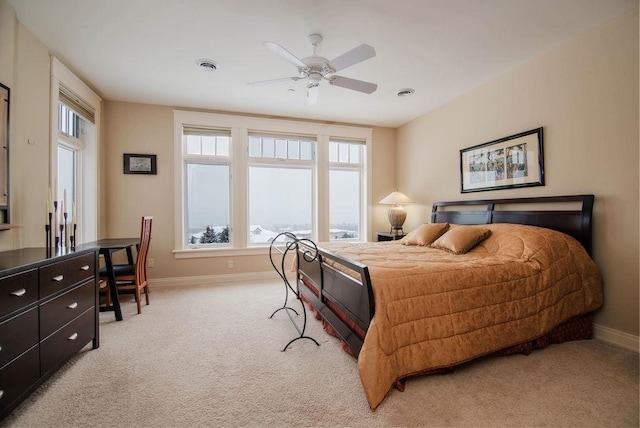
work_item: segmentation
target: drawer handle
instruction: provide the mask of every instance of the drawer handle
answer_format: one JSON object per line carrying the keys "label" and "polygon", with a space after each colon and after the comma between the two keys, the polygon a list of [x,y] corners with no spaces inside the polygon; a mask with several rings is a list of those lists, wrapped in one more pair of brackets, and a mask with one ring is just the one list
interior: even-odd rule
{"label": "drawer handle", "polygon": [[4,390],[0,390],[0,400],[4,394]]}
{"label": "drawer handle", "polygon": [[73,333],[72,335],[68,337],[68,340],[72,340],[73,341],[77,339],[78,335],[77,333]]}
{"label": "drawer handle", "polygon": [[53,276],[52,280],[59,282],[63,280],[64,278],[64,276],[62,275],[58,275],[54,277]]}
{"label": "drawer handle", "polygon": [[76,309],[78,307],[78,303],[77,302],[73,302],[73,303],[67,306],[70,309]]}
{"label": "drawer handle", "polygon": [[90,270],[88,269],[90,268],[89,265],[85,265],[79,268],[84,271]]}
{"label": "drawer handle", "polygon": [[10,293],[12,295],[18,297],[20,297],[26,294],[26,289],[22,288],[22,289],[17,290]]}

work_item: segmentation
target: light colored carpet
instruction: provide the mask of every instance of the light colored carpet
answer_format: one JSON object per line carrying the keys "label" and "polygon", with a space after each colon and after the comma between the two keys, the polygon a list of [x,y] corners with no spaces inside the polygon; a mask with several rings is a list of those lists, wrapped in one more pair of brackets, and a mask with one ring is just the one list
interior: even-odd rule
{"label": "light colored carpet", "polygon": [[276,279],[269,281],[152,289],[151,306],[144,306],[142,315],[135,314],[135,304],[125,297],[124,307],[125,321],[115,322],[111,313],[101,313],[101,347],[95,351],[87,347],[20,406],[1,425],[12,427],[99,427],[342,426],[637,426],[639,422],[639,354],[595,340],[552,345],[529,356],[517,355],[476,360],[451,374],[413,378],[407,382],[405,393],[393,390],[375,413],[369,409],[358,378],[356,360],[344,353],[336,339],[325,334],[319,322],[310,317],[306,332],[321,343],[319,347],[307,340],[297,341],[284,353],[280,349],[297,334],[282,310],[273,320],[267,317],[283,303],[285,287]]}

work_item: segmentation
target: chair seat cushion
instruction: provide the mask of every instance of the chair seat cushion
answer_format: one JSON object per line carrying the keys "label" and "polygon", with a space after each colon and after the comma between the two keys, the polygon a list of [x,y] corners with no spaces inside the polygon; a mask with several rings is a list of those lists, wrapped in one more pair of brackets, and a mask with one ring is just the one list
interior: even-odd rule
{"label": "chair seat cushion", "polygon": [[[121,265],[114,265],[113,267],[115,276],[128,275],[135,275],[135,265],[131,264],[123,264]],[[99,272],[100,276],[106,277],[107,275],[106,267],[100,267]]]}

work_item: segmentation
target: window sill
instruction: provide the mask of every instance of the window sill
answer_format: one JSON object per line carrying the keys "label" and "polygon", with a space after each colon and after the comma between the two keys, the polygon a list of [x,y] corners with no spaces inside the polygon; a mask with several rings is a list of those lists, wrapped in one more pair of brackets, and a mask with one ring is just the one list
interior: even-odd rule
{"label": "window sill", "polygon": [[238,248],[200,248],[177,250],[173,250],[174,258],[177,259],[204,258],[238,256],[263,255],[268,255],[269,247],[264,247]]}

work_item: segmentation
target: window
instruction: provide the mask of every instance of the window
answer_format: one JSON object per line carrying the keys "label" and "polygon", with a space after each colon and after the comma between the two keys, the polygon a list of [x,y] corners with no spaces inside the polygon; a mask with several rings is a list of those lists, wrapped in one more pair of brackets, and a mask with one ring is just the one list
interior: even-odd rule
{"label": "window", "polygon": [[201,257],[234,254],[262,254],[274,237],[283,232],[292,232],[298,236],[319,241],[334,239],[366,240],[368,225],[366,210],[368,194],[367,146],[371,144],[371,129],[297,121],[280,120],[196,112],[174,111],[176,147],[176,188],[183,191],[176,195],[176,242],[174,255],[178,258]]}
{"label": "window", "polygon": [[364,193],[364,152],[366,145],[362,142],[336,141],[332,139],[329,144],[329,160],[330,164],[329,177],[330,184],[329,195],[329,208],[330,240],[352,239],[361,240],[364,218],[363,203]]}
{"label": "window", "polygon": [[[83,150],[84,144],[81,139],[84,120],[69,107],[62,102],[58,102],[58,136],[57,159],[57,181],[56,185],[57,193],[57,199],[68,206],[59,206],[58,213],[62,215],[67,212],[67,219],[69,224],[78,224],[78,218],[73,219],[74,213],[73,207],[79,198],[77,194],[78,183],[77,178],[79,174],[80,166],[77,160],[77,154]],[[59,218],[55,220],[57,224],[64,222],[63,218]]]}
{"label": "window", "polygon": [[314,193],[314,153],[315,141],[310,137],[282,136],[249,133],[249,179],[248,184],[249,206],[249,244],[269,244],[279,233],[290,232],[299,237],[311,238],[314,227],[313,207]]}
{"label": "window", "polygon": [[212,247],[230,245],[232,236],[230,232],[232,227],[231,214],[231,158],[230,154],[231,144],[231,134],[229,130],[206,129],[184,127],[183,132],[183,152],[186,194],[185,201],[185,220],[186,218],[184,245],[194,247],[208,246]]}
{"label": "window", "polygon": [[[71,209],[76,200],[76,182],[77,172],[76,149],[61,143],[58,147],[58,170],[57,175],[58,179],[57,184],[58,193],[66,202],[71,204],[71,206],[64,207],[69,216],[73,214]],[[70,218],[71,223],[77,223],[77,219]]]}
{"label": "window", "polygon": [[74,138],[79,140],[81,133],[80,129],[81,127],[81,118],[67,105],[62,102],[58,102],[58,128],[59,132],[66,135]]}
{"label": "window", "polygon": [[[58,106],[58,126],[56,183],[54,187],[56,189],[58,205],[58,218],[54,221],[57,225],[64,224],[66,231],[64,237],[69,240],[63,245],[71,245],[70,239],[75,239],[83,243],[83,227],[78,227],[81,223],[76,206],[83,206],[82,181],[78,178],[83,176],[83,170],[82,155],[86,145],[83,140],[83,136],[94,128],[92,123],[79,116],[73,108],[73,103],[61,96]],[[64,103],[66,102],[72,105],[70,106]],[[55,227],[57,233],[59,228]],[[75,232],[73,229],[76,224]]]}

